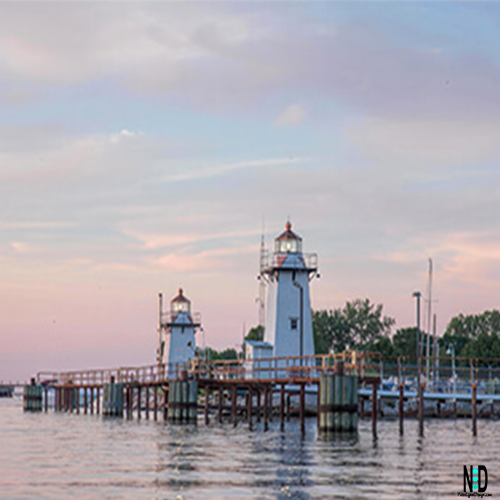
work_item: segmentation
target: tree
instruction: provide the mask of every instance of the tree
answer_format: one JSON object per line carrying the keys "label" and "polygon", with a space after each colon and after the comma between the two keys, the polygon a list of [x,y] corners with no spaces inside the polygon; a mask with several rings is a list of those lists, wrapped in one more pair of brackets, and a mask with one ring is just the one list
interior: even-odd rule
{"label": "tree", "polygon": [[[392,342],[394,350],[394,355],[399,356],[416,357],[417,328],[415,327],[406,328],[398,329],[392,338]],[[423,332],[420,332],[421,337]]]}
{"label": "tree", "polygon": [[245,338],[245,340],[251,340],[262,341],[264,337],[264,327],[261,325],[257,325],[259,326],[253,327],[251,328]]}
{"label": "tree", "polygon": [[[496,310],[486,311],[479,314],[466,315],[460,314],[451,319],[440,343],[445,349],[454,347],[456,357],[491,358],[489,357],[500,358],[500,311]],[[482,364],[486,365],[490,362],[486,361]]]}
{"label": "tree", "polygon": [[199,349],[198,354],[201,359],[206,359],[209,361],[225,360],[232,359],[238,359],[238,355],[237,351],[233,348],[229,348],[219,352],[219,351],[209,347],[204,348],[206,349]]}
{"label": "tree", "polygon": [[313,324],[316,352],[325,353],[332,349],[337,353],[349,349],[354,349],[367,351],[379,348],[385,352],[393,352],[386,341],[380,342],[384,338],[388,339],[395,321],[392,317],[383,316],[383,306],[370,303],[369,299],[357,299],[351,302],[347,302],[343,308],[329,311],[322,310],[313,312]]}

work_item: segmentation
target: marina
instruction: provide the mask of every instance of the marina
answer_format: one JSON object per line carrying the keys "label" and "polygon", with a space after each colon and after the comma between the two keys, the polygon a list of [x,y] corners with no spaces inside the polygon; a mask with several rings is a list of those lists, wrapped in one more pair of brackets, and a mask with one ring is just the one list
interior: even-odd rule
{"label": "marina", "polygon": [[292,415],[298,417],[300,428],[304,432],[306,415],[315,415],[319,432],[356,432],[359,418],[370,416],[373,435],[377,435],[377,422],[381,416],[398,418],[399,433],[403,435],[405,417],[415,417],[418,422],[420,435],[424,436],[424,418],[468,416],[471,420],[472,434],[477,435],[477,416],[495,418],[500,413],[500,359],[440,358],[430,353],[428,335],[426,356],[420,338],[420,294],[414,294],[417,298],[417,356],[390,358],[372,352],[349,350],[339,353],[315,354],[309,284],[319,276],[317,254],[303,254],[301,237],[292,230],[292,224],[288,220],[284,231],[275,238],[272,253],[261,246],[260,266],[261,304],[267,297],[262,340],[245,339],[242,355],[236,359],[210,360],[202,357],[196,343],[196,334],[201,328],[201,314],[192,311],[191,302],[180,287],[168,310],[164,311],[163,294],[159,295],[157,364],[148,366],[61,372],[39,372],[24,389],[24,407],[26,411],[48,411],[50,405],[56,412],[102,414],[106,417],[158,419],[160,414],[165,422],[196,424],[200,416],[207,426],[211,418],[222,424],[226,415],[233,426],[244,419],[251,430],[255,420],[264,422],[264,430],[268,429],[270,421],[276,414],[283,432]]}

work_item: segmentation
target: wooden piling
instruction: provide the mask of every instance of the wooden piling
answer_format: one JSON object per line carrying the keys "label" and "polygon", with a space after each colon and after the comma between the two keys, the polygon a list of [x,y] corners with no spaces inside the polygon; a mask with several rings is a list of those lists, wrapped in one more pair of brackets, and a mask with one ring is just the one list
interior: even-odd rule
{"label": "wooden piling", "polygon": [[75,399],[75,409],[77,414],[80,414],[80,388],[76,388],[74,389],[76,398]]}
{"label": "wooden piling", "polygon": [[280,427],[281,431],[284,431],[285,427],[285,384],[282,383],[280,389]]}
{"label": "wooden piling", "polygon": [[472,430],[473,436],[477,436],[477,383],[471,383],[471,401],[472,409],[471,407],[472,426]]}
{"label": "wooden piling", "polygon": [[164,385],[164,390],[163,413],[164,421],[168,421],[169,412],[168,409],[168,404],[170,388],[170,384],[165,386]]}
{"label": "wooden piling", "polygon": [[236,413],[237,405],[237,390],[235,385],[233,385],[231,391],[231,419],[234,427],[236,427],[237,423],[237,417]]}
{"label": "wooden piling", "polygon": [[291,413],[291,395],[289,391],[286,398],[286,413],[287,421],[291,420],[290,419]]}
{"label": "wooden piling", "polygon": [[425,383],[421,382],[419,383],[418,398],[418,412],[419,432],[419,436],[423,437],[424,433],[424,396],[423,398],[424,393]]}
{"label": "wooden piling", "polygon": [[371,412],[372,428],[372,432],[376,437],[377,431],[377,385],[374,381],[374,383],[372,383],[372,405]]}
{"label": "wooden piling", "polygon": [[[264,387],[264,402],[263,411],[264,427],[264,431],[268,431],[268,387],[267,383]],[[259,393],[260,395],[260,390]]]}
{"label": "wooden piling", "polygon": [[305,431],[305,387],[304,383],[300,383],[300,392],[299,411],[299,415],[301,430],[303,434]]}
{"label": "wooden piling", "polygon": [[132,388],[133,387],[127,386],[126,396],[127,414],[127,419],[131,420],[132,416],[132,400],[133,402],[132,395]]}
{"label": "wooden piling", "polygon": [[221,386],[219,386],[218,393],[218,423],[222,423],[222,413],[223,395],[223,387]]}
{"label": "wooden piling", "polygon": [[268,418],[271,423],[273,420],[273,388],[272,384],[269,385],[268,396]]}
{"label": "wooden piling", "polygon": [[154,421],[157,421],[158,401],[158,386],[156,385],[154,385],[153,392],[153,396],[154,400],[153,405]]}
{"label": "wooden piling", "polygon": [[47,412],[48,412],[48,387],[46,386],[44,386],[44,411]]}
{"label": "wooden piling", "polygon": [[88,412],[88,387],[84,387],[84,413],[87,414]]}
{"label": "wooden piling", "polygon": [[204,409],[204,413],[205,425],[209,425],[209,406],[210,390],[210,386],[206,386],[205,393]]}
{"label": "wooden piling", "polygon": [[260,387],[257,388],[256,401],[257,405],[256,412],[256,421],[259,422],[261,421],[261,391]]}
{"label": "wooden piling", "polygon": [[404,385],[400,383],[399,388],[399,404],[398,409],[399,427],[399,431],[400,435],[404,435]]}
{"label": "wooden piling", "polygon": [[253,397],[252,393],[252,389],[250,386],[247,391],[247,418],[250,431],[252,428],[252,401]]}
{"label": "wooden piling", "polygon": [[145,412],[146,420],[149,420],[149,401],[150,391],[149,386],[145,386]]}
{"label": "wooden piling", "polygon": [[141,386],[139,385],[137,385],[137,419],[140,420],[141,418],[141,406],[142,402],[141,391]]}
{"label": "wooden piling", "polygon": [[94,412],[94,388],[95,387],[91,386],[90,391],[90,412],[93,416]]}

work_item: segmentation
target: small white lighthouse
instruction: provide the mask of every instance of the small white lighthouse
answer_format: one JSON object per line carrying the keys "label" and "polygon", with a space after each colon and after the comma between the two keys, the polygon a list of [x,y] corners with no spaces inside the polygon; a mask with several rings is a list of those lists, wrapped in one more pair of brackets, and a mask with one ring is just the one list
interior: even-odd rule
{"label": "small white lighthouse", "polygon": [[302,254],[302,238],[292,231],[292,224],[287,221],[285,231],[275,239],[274,253],[270,254],[267,259],[263,259],[261,274],[268,284],[266,316],[264,340],[273,346],[273,356],[277,357],[288,356],[314,355],[315,351],[312,324],[312,319],[309,288],[309,281],[317,275],[317,254]]}
{"label": "small white lighthouse", "polygon": [[177,296],[171,300],[170,312],[167,313],[165,321],[161,320],[161,327],[169,336],[167,360],[168,360],[168,378],[176,378],[179,374],[179,370],[186,369],[187,362],[194,359],[196,352],[195,335],[196,329],[200,327],[199,315],[192,315],[191,310],[191,303],[184,295],[182,289],[179,289]]}

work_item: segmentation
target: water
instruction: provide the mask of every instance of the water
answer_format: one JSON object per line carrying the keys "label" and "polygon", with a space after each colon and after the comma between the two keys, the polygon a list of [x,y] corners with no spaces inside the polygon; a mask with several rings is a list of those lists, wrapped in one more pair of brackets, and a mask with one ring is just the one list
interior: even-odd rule
{"label": "water", "polygon": [[258,423],[251,432],[243,422],[235,429],[229,424],[192,427],[167,426],[161,421],[104,420],[98,416],[62,414],[24,414],[18,400],[0,400],[0,499],[5,500],[50,499],[108,500],[255,499],[393,499],[451,498],[463,489],[463,465],[484,464],[488,471],[488,492],[494,497],[500,495],[500,421],[478,421],[478,438],[471,437],[470,420],[427,421],[424,440],[417,437],[417,421],[405,421],[405,437],[399,438],[397,421],[379,421],[378,439],[372,438],[370,421],[361,421],[358,436],[318,439],[315,418],[307,421],[305,437],[301,437],[297,421],[288,423],[286,433],[281,433],[276,420],[271,424],[269,432],[264,432]]}

